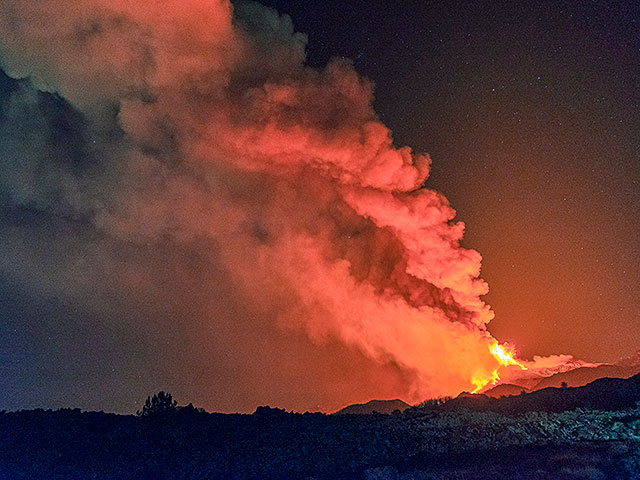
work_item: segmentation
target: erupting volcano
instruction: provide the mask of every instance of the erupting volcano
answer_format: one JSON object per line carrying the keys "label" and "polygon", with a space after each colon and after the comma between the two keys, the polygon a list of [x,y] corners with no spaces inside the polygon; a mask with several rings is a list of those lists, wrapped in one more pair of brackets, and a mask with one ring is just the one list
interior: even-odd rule
{"label": "erupting volcano", "polygon": [[[505,366],[514,365],[520,367],[523,371],[528,369],[520,362],[514,358],[515,350],[514,348],[507,345],[501,345],[496,342],[490,349],[491,353],[501,366]],[[472,383],[476,387],[471,393],[477,393],[490,383],[494,386],[500,379],[499,372],[499,367],[498,367],[492,371],[490,376],[487,377],[486,374],[479,374],[472,379]]]}
{"label": "erupting volcano", "polygon": [[[349,61],[338,57],[319,69],[305,65],[306,36],[295,32],[290,18],[253,2],[217,0],[41,0],[4,0],[0,5],[0,65],[6,74],[0,145],[0,189],[7,233],[1,240],[3,274],[17,291],[37,292],[71,313],[80,311],[87,320],[63,328],[98,340],[108,360],[87,363],[120,372],[95,391],[123,381],[173,385],[172,391],[205,405],[210,397],[218,410],[253,409],[252,405],[270,403],[296,409],[332,409],[351,402],[398,397],[410,403],[466,391],[477,392],[504,379],[570,364],[571,356],[519,360],[514,347],[493,337],[486,327],[495,315],[483,299],[489,288],[480,277],[481,254],[460,245],[465,227],[444,195],[426,187],[432,159],[395,144],[391,133],[373,110],[372,83],[358,75]],[[59,380],[70,393],[82,382],[92,383],[90,369],[72,378]],[[69,340],[79,357],[90,356],[94,348]]]}

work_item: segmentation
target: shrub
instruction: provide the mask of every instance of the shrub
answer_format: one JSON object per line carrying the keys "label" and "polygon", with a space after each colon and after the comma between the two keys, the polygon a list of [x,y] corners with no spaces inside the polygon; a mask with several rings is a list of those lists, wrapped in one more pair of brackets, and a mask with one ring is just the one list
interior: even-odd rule
{"label": "shrub", "polygon": [[148,396],[142,409],[137,411],[137,416],[163,415],[175,413],[177,408],[177,402],[173,399],[171,394],[161,391],[157,394],[154,394],[153,397]]}

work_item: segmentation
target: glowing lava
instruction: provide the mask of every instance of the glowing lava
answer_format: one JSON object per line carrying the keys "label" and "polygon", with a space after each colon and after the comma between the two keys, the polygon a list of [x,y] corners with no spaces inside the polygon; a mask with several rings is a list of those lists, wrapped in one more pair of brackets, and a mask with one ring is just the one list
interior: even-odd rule
{"label": "glowing lava", "polygon": [[495,385],[500,379],[498,371],[501,366],[506,366],[513,365],[518,366],[523,370],[528,370],[525,366],[514,358],[515,353],[515,349],[508,345],[501,345],[496,342],[490,347],[490,352],[499,363],[499,367],[495,368],[488,376],[485,372],[481,372],[475,375],[472,379],[472,383],[476,388],[470,393],[477,393],[489,383]]}

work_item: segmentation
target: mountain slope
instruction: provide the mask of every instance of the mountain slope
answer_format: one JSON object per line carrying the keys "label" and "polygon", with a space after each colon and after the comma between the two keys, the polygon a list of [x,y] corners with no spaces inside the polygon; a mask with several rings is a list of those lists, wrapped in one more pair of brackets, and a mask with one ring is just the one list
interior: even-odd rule
{"label": "mountain slope", "polygon": [[356,404],[350,405],[334,413],[335,415],[348,414],[371,414],[375,412],[383,414],[390,414],[397,410],[404,411],[411,406],[398,398],[393,400],[372,400],[364,404]]}
{"label": "mountain slope", "polygon": [[628,378],[640,372],[640,367],[636,366],[602,365],[595,367],[583,367],[565,372],[555,374],[549,377],[544,378],[531,389],[538,390],[549,387],[561,387],[562,383],[566,383],[568,387],[578,387],[586,385],[600,378]]}
{"label": "mountain slope", "polygon": [[508,396],[519,395],[523,392],[528,393],[529,391],[528,389],[522,386],[514,384],[504,383],[506,384],[500,384],[482,393],[488,397],[499,398],[503,396]]}
{"label": "mountain slope", "polygon": [[526,394],[508,397],[492,398],[483,394],[463,396],[453,399],[443,405],[444,410],[469,409],[479,411],[492,411],[510,414],[518,414],[533,411],[559,412],[578,408],[608,410],[617,410],[632,407],[640,400],[640,373],[627,379],[615,378],[600,378],[585,386],[569,388],[559,388],[549,387]]}

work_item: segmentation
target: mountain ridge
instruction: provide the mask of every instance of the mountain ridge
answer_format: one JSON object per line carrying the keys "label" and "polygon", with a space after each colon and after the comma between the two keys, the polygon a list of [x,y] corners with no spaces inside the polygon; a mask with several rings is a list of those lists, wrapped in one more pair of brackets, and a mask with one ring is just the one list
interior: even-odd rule
{"label": "mountain ridge", "polygon": [[401,412],[411,407],[409,404],[399,399],[395,399],[391,400],[371,400],[365,403],[353,404],[347,406],[335,412],[334,415],[359,414],[359,415],[376,413],[386,414],[390,414],[397,410],[401,411]]}

